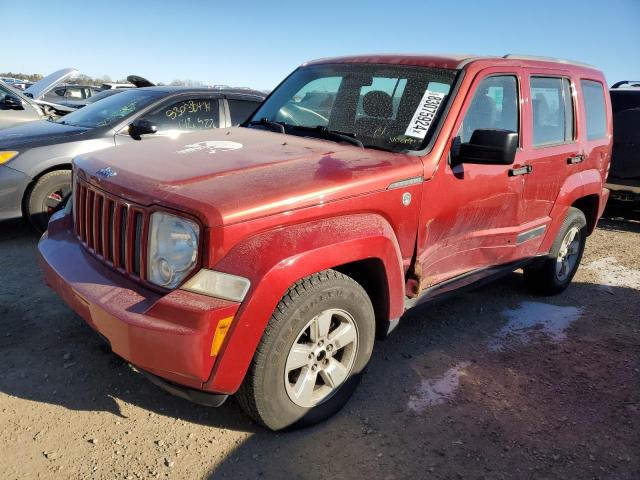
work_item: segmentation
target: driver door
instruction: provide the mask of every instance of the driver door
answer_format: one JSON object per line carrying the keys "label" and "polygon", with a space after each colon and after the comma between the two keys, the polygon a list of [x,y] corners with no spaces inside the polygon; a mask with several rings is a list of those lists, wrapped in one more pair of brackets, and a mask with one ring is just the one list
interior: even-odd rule
{"label": "driver door", "polygon": [[[219,98],[211,95],[193,94],[173,98],[153,107],[136,118],[131,119],[130,123],[136,119],[146,120],[156,125],[158,131],[154,134],[141,135],[142,142],[153,138],[168,137],[176,137],[184,133],[202,130],[217,129],[220,124],[221,115]],[[125,126],[115,136],[116,145],[139,141],[133,139],[128,132],[129,127]]]}
{"label": "driver door", "polygon": [[513,165],[493,165],[450,162],[456,156],[460,143],[468,142],[476,129],[501,129],[521,133],[521,84],[522,72],[516,67],[507,72],[488,70],[478,75],[471,88],[449,141],[450,151],[445,152],[434,178],[424,184],[422,230],[419,240],[417,266],[422,278],[421,288],[426,288],[472,271],[513,261],[516,253],[514,248],[521,221],[521,203],[524,186],[524,176],[512,174],[521,160],[522,152],[519,148]]}

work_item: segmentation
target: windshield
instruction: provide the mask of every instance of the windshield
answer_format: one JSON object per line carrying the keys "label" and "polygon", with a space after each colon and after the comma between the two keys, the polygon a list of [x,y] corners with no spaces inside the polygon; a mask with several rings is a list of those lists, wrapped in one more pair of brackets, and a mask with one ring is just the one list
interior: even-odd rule
{"label": "windshield", "polygon": [[93,95],[88,99],[86,101],[87,104],[91,104],[115,94],[121,93],[125,90],[117,89],[113,89],[111,90],[107,90],[101,91]]}
{"label": "windshield", "polygon": [[91,128],[103,127],[110,126],[138,111],[147,106],[162,95],[162,92],[137,90],[129,90],[110,96],[99,101],[86,106],[61,118],[57,122],[63,124]]}
{"label": "windshield", "polygon": [[340,141],[334,133],[355,138],[366,147],[395,151],[419,150],[429,139],[435,128],[449,95],[456,73],[452,70],[391,65],[336,64],[300,68],[287,79],[255,113],[246,125],[278,131],[276,127],[282,126],[287,134],[317,137]]}

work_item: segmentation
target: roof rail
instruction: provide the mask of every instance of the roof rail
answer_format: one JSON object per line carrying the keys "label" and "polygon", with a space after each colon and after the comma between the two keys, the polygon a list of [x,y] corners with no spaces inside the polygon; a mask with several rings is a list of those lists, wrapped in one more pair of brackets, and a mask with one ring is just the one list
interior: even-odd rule
{"label": "roof rail", "polygon": [[619,88],[624,85],[628,85],[630,87],[640,87],[640,81],[626,80],[624,81],[620,81],[611,86],[611,89],[615,89]]}
{"label": "roof rail", "polygon": [[596,68],[592,65],[575,61],[550,57],[540,56],[527,55],[513,54],[506,54],[501,58],[510,59],[530,60],[549,61],[561,63],[592,68]]}

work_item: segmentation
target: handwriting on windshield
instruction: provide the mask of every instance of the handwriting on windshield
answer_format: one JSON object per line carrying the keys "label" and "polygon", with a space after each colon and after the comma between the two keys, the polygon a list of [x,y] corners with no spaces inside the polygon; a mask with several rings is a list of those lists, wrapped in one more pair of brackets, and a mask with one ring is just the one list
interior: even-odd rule
{"label": "handwriting on windshield", "polygon": [[109,125],[115,121],[125,117],[129,115],[134,112],[137,108],[138,102],[134,100],[122,106],[118,109],[114,111],[108,113],[103,119],[95,125],[99,127]]}
{"label": "handwriting on windshield", "polygon": [[167,117],[172,120],[174,120],[186,114],[192,113],[207,112],[211,112],[211,101],[207,100],[188,100],[173,106],[165,112]]}

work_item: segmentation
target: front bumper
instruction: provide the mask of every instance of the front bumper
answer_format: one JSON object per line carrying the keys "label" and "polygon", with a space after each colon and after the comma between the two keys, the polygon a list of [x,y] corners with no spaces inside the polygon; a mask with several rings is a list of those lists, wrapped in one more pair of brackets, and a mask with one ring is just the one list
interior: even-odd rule
{"label": "front bumper", "polygon": [[[56,291],[69,306],[108,341],[114,352],[135,366],[171,382],[194,389],[206,389],[205,383],[209,380],[216,357],[211,356],[211,346],[218,321],[235,315],[240,304],[180,290],[175,290],[167,294],[160,294],[145,287],[104,265],[84,248],[71,229],[70,215],[66,215],[52,220],[49,226],[49,232],[44,234],[38,245],[40,262],[46,283]],[[228,395],[235,392],[215,392]]]}
{"label": "front bumper", "polygon": [[0,220],[5,220],[22,217],[22,201],[25,191],[31,180],[29,176],[17,170],[11,168],[5,165],[0,165]]}

